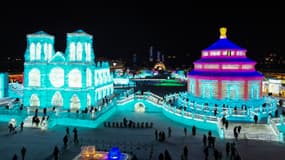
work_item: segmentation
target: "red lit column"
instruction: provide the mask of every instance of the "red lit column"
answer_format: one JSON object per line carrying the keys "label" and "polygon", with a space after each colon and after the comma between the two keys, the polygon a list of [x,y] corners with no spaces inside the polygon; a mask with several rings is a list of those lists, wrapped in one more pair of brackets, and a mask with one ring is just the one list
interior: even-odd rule
{"label": "red lit column", "polygon": [[247,100],[248,98],[248,80],[245,80],[244,83],[244,100]]}
{"label": "red lit column", "polygon": [[196,96],[199,97],[200,96],[200,92],[199,81],[198,79],[195,79],[196,85]]}
{"label": "red lit column", "polygon": [[218,80],[218,99],[222,99],[222,80]]}

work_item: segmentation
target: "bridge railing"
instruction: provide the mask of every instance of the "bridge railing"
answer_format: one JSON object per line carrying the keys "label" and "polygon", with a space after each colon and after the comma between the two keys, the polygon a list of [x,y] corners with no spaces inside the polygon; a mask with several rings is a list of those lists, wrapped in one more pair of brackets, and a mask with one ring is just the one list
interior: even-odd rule
{"label": "bridge railing", "polygon": [[280,124],[280,119],[278,118],[271,118],[270,123],[271,126],[274,131],[278,136],[280,133],[279,129],[277,128],[277,124]]}

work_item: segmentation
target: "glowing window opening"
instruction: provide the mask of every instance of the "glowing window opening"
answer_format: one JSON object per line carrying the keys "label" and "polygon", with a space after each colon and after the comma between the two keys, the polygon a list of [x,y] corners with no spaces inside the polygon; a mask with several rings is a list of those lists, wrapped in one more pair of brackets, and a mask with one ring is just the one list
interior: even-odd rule
{"label": "glowing window opening", "polygon": [[81,42],[79,42],[77,43],[76,54],[76,60],[81,61],[82,59],[82,46]]}
{"label": "glowing window opening", "polygon": [[44,59],[45,61],[48,60],[48,44],[46,43],[44,43]]}
{"label": "glowing window opening", "polygon": [[52,104],[51,102],[52,106],[60,107],[63,106],[63,99],[61,93],[57,91],[57,93],[56,91],[52,98]]}
{"label": "glowing window opening", "polygon": [[239,69],[239,65],[229,64],[225,64],[227,65],[222,65],[222,69],[228,70],[226,69],[232,69],[236,70]]}
{"label": "glowing window opening", "polygon": [[74,111],[81,109],[80,108],[80,100],[77,95],[73,95],[70,101],[70,109]]}
{"label": "glowing window opening", "polygon": [[30,70],[29,74],[28,78],[29,76],[29,86],[34,87],[40,87],[40,73],[39,69],[34,68]]}
{"label": "glowing window opening", "polygon": [[52,57],[52,45],[50,44],[48,44],[48,59],[49,61]]}
{"label": "glowing window opening", "polygon": [[200,64],[196,64],[195,67],[197,69],[202,69],[202,65]]}
{"label": "glowing window opening", "polygon": [[208,56],[208,52],[205,51],[203,52],[202,53],[203,56]]}
{"label": "glowing window opening", "polygon": [[245,70],[249,69],[253,69],[253,66],[251,65],[242,65],[242,69],[246,69]]}
{"label": "glowing window opening", "polygon": [[75,60],[75,43],[73,42],[71,42],[70,47],[70,60],[73,61]]}
{"label": "glowing window opening", "polygon": [[34,59],[39,60],[41,59],[41,44],[38,42],[36,46],[36,58]]}
{"label": "glowing window opening", "polygon": [[76,69],[74,69],[70,71],[68,75],[69,79],[68,77],[69,87],[80,88],[82,87],[82,78],[80,70]]}
{"label": "glowing window opening", "polygon": [[57,67],[53,68],[50,72],[49,77],[50,82],[54,87],[59,88],[57,87],[62,87],[64,84],[64,69],[63,69],[59,67]]}
{"label": "glowing window opening", "polygon": [[92,73],[90,69],[88,68],[87,67],[86,74],[86,86],[89,87],[92,85]]}
{"label": "glowing window opening", "polygon": [[33,42],[30,46],[30,59],[31,61],[35,60],[36,57],[35,52],[35,45]]}
{"label": "glowing window opening", "polygon": [[30,100],[30,106],[37,107],[41,106],[40,105],[40,101],[38,95],[34,94],[32,94]]}
{"label": "glowing window opening", "polygon": [[219,69],[219,65],[217,64],[206,64],[205,66],[204,64],[204,69]]}

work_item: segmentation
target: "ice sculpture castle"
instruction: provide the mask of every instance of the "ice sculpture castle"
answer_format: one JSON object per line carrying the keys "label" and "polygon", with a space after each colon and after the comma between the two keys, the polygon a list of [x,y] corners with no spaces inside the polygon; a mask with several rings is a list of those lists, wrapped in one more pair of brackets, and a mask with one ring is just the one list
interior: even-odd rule
{"label": "ice sculpture castle", "polygon": [[77,110],[96,105],[100,100],[113,94],[113,80],[110,74],[110,68],[108,62],[99,62],[95,63],[95,57],[93,47],[93,37],[82,30],[79,30],[72,33],[67,33],[67,43],[65,53],[59,52],[55,52],[54,45],[54,36],[48,34],[42,31],[27,35],[27,46],[25,54],[24,73],[24,95],[23,100],[24,106],[31,107],[47,108],[52,107],[61,107],[64,109]]}

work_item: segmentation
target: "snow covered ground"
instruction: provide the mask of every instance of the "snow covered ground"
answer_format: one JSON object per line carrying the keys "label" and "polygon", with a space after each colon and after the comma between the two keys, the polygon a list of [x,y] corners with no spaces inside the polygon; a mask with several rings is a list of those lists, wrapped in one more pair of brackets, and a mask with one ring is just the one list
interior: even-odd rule
{"label": "snow covered ground", "polygon": [[[153,128],[108,128],[101,125],[97,129],[83,128],[78,128],[79,144],[75,146],[74,142],[70,142],[67,149],[63,149],[63,138],[65,134],[65,126],[57,126],[49,130],[45,131],[35,128],[24,128],[24,131],[13,135],[8,135],[8,127],[7,123],[0,123],[0,160],[10,160],[15,152],[20,158],[20,151],[22,146],[25,146],[27,149],[26,160],[47,160],[52,159],[52,154],[55,144],[59,147],[61,151],[60,158],[66,160],[72,160],[80,151],[80,145],[95,145],[98,150],[108,151],[111,147],[115,146],[119,147],[122,151],[135,154],[139,160],[158,159],[159,153],[164,152],[167,148],[173,160],[180,160],[184,145],[188,146],[189,154],[189,159],[199,160],[204,159],[202,139],[202,134],[207,134],[208,130],[197,130],[197,135],[195,136],[190,135],[191,127],[182,125],[172,121],[163,116],[162,113],[137,113],[129,111],[122,111],[114,114],[108,121],[113,122],[121,122],[125,116],[128,120],[132,120],[136,122],[153,122],[154,124]],[[279,144],[278,142],[274,142],[247,140],[238,140],[236,142],[238,150],[243,159],[248,160],[257,159],[262,160],[271,159],[278,160],[284,159],[285,148],[285,144]],[[216,138],[216,148],[220,151],[222,151],[223,159],[229,159],[225,153],[225,143],[234,141],[230,139],[224,140],[219,139],[217,133],[213,133]],[[172,136],[166,138],[166,142],[159,142],[155,140],[155,129],[165,132],[167,137],[167,127],[171,127],[172,131]],[[188,135],[184,136],[183,127],[187,127],[188,131]],[[209,152],[209,159],[213,159],[212,148]],[[72,131],[73,127],[70,127],[71,141],[73,137]],[[153,155],[151,152],[153,147]],[[231,124],[234,126],[238,124]]]}

